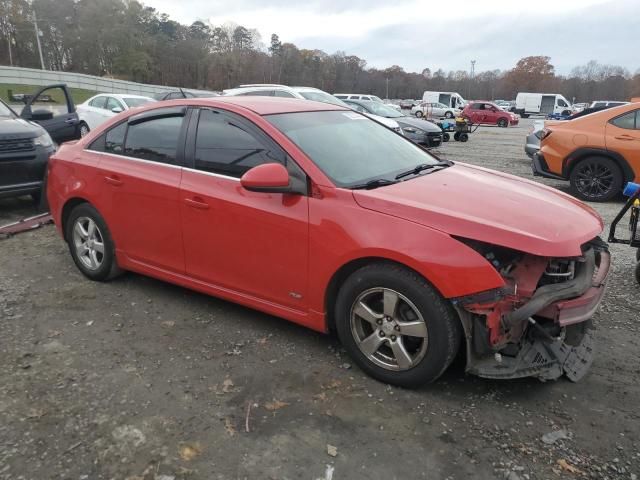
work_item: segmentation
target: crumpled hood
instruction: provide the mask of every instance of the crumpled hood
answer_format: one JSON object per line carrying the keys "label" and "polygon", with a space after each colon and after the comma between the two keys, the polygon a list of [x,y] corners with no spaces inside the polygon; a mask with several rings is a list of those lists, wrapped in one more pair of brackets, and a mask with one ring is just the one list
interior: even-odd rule
{"label": "crumpled hood", "polygon": [[546,257],[568,257],[581,255],[581,245],[599,235],[603,228],[602,220],[592,208],[568,195],[551,188],[517,177],[457,162],[454,166],[392,185],[371,190],[353,190],[354,199],[361,207],[402,218],[452,235],[480,241]]}

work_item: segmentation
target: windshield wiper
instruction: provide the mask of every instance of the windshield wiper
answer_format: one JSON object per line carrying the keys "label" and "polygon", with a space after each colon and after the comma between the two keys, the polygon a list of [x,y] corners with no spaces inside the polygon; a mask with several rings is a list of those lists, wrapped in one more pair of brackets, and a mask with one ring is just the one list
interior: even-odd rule
{"label": "windshield wiper", "polygon": [[353,186],[352,189],[374,189],[383,186],[391,185],[399,182],[395,180],[391,180],[383,178],[378,179],[372,180],[365,183]]}
{"label": "windshield wiper", "polygon": [[411,169],[401,173],[395,176],[396,180],[406,177],[410,175],[416,175],[423,171],[433,169],[439,167],[448,167],[452,165],[452,162],[445,161],[441,161],[433,164],[420,164],[415,167]]}

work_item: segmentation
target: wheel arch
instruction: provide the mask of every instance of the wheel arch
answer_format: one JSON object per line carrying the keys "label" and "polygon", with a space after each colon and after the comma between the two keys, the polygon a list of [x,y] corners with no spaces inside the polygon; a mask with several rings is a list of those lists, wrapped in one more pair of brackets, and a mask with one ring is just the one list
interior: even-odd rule
{"label": "wheel arch", "polygon": [[596,148],[581,148],[574,151],[563,160],[562,169],[562,176],[565,178],[569,178],[573,169],[580,160],[592,156],[600,156],[608,158],[614,161],[622,171],[625,183],[634,180],[635,176],[633,170],[625,158],[620,154],[616,152],[604,149]]}
{"label": "wheel arch", "polygon": [[405,263],[385,257],[377,256],[368,256],[354,259],[353,259],[342,265],[332,276],[325,291],[324,305],[326,314],[326,327],[328,331],[335,332],[336,327],[335,320],[335,314],[333,306],[335,303],[338,293],[340,287],[352,273],[365,266],[376,263],[396,265],[411,271],[425,280],[440,295],[445,298],[442,292],[431,281],[418,271]]}
{"label": "wheel arch", "polygon": [[76,206],[86,203],[92,205],[87,199],[80,197],[72,197],[66,201],[62,209],[60,218],[62,234],[65,241],[68,240],[66,234],[66,227],[67,221],[71,213]]}

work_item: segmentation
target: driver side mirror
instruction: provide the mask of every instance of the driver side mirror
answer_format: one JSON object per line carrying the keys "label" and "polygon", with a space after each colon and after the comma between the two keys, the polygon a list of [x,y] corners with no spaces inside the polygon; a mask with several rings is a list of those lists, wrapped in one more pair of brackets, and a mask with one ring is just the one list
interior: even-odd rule
{"label": "driver side mirror", "polygon": [[123,112],[123,109],[120,107],[113,107],[111,110],[112,112],[117,114]]}
{"label": "driver side mirror", "polygon": [[292,187],[289,173],[285,167],[279,163],[268,163],[256,166],[244,173],[240,180],[242,187],[249,191],[268,193],[296,193]]}

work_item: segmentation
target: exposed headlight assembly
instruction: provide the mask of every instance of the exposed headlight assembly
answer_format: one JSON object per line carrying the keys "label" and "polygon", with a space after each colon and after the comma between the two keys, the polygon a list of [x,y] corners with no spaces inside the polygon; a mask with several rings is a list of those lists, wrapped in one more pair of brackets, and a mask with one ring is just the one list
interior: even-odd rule
{"label": "exposed headlight assembly", "polygon": [[43,130],[41,135],[37,137],[33,140],[34,145],[39,146],[46,147],[50,147],[54,144],[50,136],[47,132]]}

